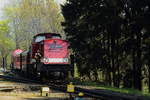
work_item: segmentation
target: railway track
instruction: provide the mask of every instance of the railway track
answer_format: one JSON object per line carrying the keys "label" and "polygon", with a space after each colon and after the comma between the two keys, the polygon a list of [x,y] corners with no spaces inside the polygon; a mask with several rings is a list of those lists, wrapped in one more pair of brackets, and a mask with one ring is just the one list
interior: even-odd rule
{"label": "railway track", "polygon": [[[95,98],[99,100],[150,100],[150,98],[148,97],[139,96],[135,95],[131,95],[122,93],[115,92],[107,90],[93,89],[87,89],[79,87],[76,87],[75,85],[75,93],[73,94],[78,94],[79,92],[83,92],[86,97]],[[46,85],[50,88],[52,89],[61,91],[66,92],[67,88],[65,81],[63,84],[60,82],[54,82],[46,83],[42,83],[39,81],[33,80],[22,78],[10,76],[0,75],[0,78],[3,78],[18,82],[25,83],[34,83],[39,84]]]}
{"label": "railway track", "polygon": [[[108,90],[96,89],[87,89],[79,87],[76,87],[75,85],[75,93],[73,94],[78,94],[79,92],[83,92],[84,94],[84,96],[92,98],[96,98],[98,100],[150,100],[150,97],[139,96],[135,95],[128,94],[116,92]],[[53,84],[49,84],[50,88],[56,89],[62,91],[66,92],[67,87],[65,86],[67,85],[59,85]]]}
{"label": "railway track", "polygon": [[[141,96],[137,95],[128,94],[117,92],[111,91],[111,90],[95,89],[89,89],[83,88],[76,86],[75,87],[75,93],[73,94],[78,94],[79,92],[83,92],[84,94],[84,96],[92,98],[95,98],[99,100],[150,100],[150,97]],[[67,88],[67,86],[65,85],[59,85],[53,84],[49,84],[50,88],[56,89],[62,91],[66,92]]]}
{"label": "railway track", "polygon": [[32,80],[27,79],[19,77],[10,76],[6,75],[0,75],[0,78],[8,79],[9,80],[22,83],[33,83],[42,84],[40,81]]}

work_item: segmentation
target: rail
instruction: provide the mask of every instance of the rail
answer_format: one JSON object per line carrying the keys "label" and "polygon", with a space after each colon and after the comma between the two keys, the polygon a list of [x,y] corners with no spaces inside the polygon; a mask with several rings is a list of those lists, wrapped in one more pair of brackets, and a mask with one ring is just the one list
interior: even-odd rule
{"label": "rail", "polygon": [[19,77],[10,76],[6,75],[0,75],[0,78],[4,78],[12,81],[23,83],[34,83],[41,84],[41,82],[39,81],[27,79]]}

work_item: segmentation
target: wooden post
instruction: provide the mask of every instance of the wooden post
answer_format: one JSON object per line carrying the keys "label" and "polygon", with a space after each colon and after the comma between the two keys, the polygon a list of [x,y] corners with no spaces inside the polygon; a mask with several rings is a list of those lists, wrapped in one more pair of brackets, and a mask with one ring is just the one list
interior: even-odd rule
{"label": "wooden post", "polygon": [[2,59],[2,67],[4,70],[5,72],[6,70],[6,60],[4,56]]}

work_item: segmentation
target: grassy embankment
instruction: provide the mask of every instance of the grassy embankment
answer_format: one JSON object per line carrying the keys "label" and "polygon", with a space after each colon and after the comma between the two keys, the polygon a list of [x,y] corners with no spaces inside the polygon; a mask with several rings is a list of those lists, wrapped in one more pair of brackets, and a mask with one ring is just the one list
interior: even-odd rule
{"label": "grassy embankment", "polygon": [[75,63],[75,67],[74,71],[75,69],[74,77],[78,78],[74,80],[73,81],[74,85],[89,86],[91,86],[95,88],[100,89],[109,90],[117,92],[131,94],[136,95],[149,96],[150,98],[150,93],[148,91],[147,87],[144,86],[144,87],[143,91],[141,91],[129,88],[117,88],[113,87],[100,84],[100,83],[88,81],[82,81],[78,80],[79,76],[77,65]]}
{"label": "grassy embankment", "polygon": [[76,85],[87,86],[91,86],[97,89],[111,90],[112,91],[123,93],[132,94],[144,96],[150,96],[150,92],[149,94],[146,90],[141,91],[143,92],[134,89],[124,88],[117,88],[109,86],[102,85],[96,82],[84,81],[82,81],[82,82],[78,80],[74,80],[73,83]]}

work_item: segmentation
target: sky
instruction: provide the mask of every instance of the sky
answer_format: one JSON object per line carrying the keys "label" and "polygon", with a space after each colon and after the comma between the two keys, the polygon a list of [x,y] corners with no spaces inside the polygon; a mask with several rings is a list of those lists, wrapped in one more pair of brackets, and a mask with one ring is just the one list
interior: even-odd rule
{"label": "sky", "polygon": [[62,3],[66,1],[67,0],[56,0],[58,3]]}
{"label": "sky", "polygon": [[[3,13],[2,9],[4,8],[9,1],[10,0],[0,0],[0,19],[2,19]],[[57,3],[61,4],[66,1],[64,0],[56,0],[56,2],[59,2]]]}
{"label": "sky", "polygon": [[9,0],[0,0],[0,8],[3,8],[8,1]]}
{"label": "sky", "polygon": [[8,1],[9,0],[0,0],[0,17],[1,19],[3,12],[2,14],[2,10],[6,5]]}

